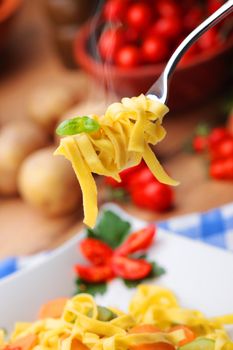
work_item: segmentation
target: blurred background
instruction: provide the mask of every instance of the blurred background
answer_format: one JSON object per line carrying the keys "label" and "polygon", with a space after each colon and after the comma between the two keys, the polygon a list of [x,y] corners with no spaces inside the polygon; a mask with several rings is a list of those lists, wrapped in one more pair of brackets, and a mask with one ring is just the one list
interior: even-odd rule
{"label": "blurred background", "polygon": [[[51,0],[0,0],[0,258],[12,255],[30,254],[59,245],[78,230],[82,224],[82,199],[79,187],[68,161],[51,156],[59,140],[54,131],[57,124],[65,118],[90,113],[103,113],[108,104],[125,96],[134,96],[146,92],[163,70],[165,63],[182,39],[204,19],[224,4],[222,0]],[[233,200],[233,16],[229,16],[217,26],[206,33],[185,55],[174,74],[168,104],[170,111],[164,123],[168,133],[167,137],[155,151],[170,174],[182,183],[176,190],[156,182],[143,164],[129,172],[123,173],[120,187],[111,179],[96,178],[100,190],[99,199],[100,204],[110,200],[115,201],[131,213],[148,220],[163,220],[169,217],[191,212],[208,210]]]}

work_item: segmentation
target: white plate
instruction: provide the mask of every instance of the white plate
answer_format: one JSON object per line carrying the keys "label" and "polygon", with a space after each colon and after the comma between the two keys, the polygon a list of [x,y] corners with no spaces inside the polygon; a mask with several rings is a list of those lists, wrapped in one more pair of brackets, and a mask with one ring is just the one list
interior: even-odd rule
{"label": "white plate", "polygon": [[[149,257],[155,260],[166,269],[167,273],[153,282],[170,288],[175,292],[183,306],[200,309],[210,316],[233,312],[233,254],[224,251],[201,243],[172,234],[163,230],[159,230],[156,244],[149,250]],[[36,266],[29,267],[0,281],[0,327],[10,329],[16,321],[27,321],[35,319],[40,305],[47,300],[61,296],[71,296],[75,289],[74,282],[73,265],[83,259],[77,248],[77,243],[83,238],[83,233],[76,236],[62,246],[50,253],[47,258]],[[116,280],[110,284],[106,294],[97,298],[99,303],[115,306],[126,310],[130,298],[134,291],[127,289],[120,281]],[[132,223],[134,229],[143,227],[146,223],[130,216],[114,205],[109,205],[105,207],[117,212]]]}

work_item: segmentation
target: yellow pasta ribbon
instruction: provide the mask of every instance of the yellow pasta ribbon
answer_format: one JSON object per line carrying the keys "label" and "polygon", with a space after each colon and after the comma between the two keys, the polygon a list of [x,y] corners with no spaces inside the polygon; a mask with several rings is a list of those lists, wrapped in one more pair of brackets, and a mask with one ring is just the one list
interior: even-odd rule
{"label": "yellow pasta ribbon", "polygon": [[98,212],[97,203],[97,191],[94,179],[92,173],[106,176],[110,176],[116,180],[120,181],[119,173],[125,169],[139,164],[143,159],[153,174],[160,182],[171,185],[177,185],[178,182],[170,178],[161,165],[148,144],[155,145],[165,137],[166,133],[162,125],[163,116],[168,112],[168,108],[163,104],[157,101],[152,100],[141,94],[139,97],[127,98],[123,98],[121,103],[114,103],[108,107],[106,113],[102,116],[91,115],[90,117],[98,121],[100,128],[98,131],[91,133],[83,133],[67,137],[61,139],[60,145],[55,152],[55,155],[63,155],[71,162],[81,187],[83,195],[84,217],[84,223],[92,228],[95,225]]}
{"label": "yellow pasta ribbon", "polygon": [[[185,309],[180,306],[174,294],[169,290],[163,287],[148,285],[140,285],[132,299],[129,308],[129,313],[124,313],[115,309],[114,310],[117,317],[107,322],[98,320],[98,309],[94,299],[89,294],[79,294],[68,301],[65,306],[62,315],[59,319],[49,319],[41,320],[31,323],[18,323],[8,342],[3,339],[3,332],[0,332],[1,336],[0,345],[5,347],[9,344],[13,344],[16,339],[32,334],[38,335],[38,342],[32,350],[78,350],[72,347],[73,340],[80,341],[83,345],[82,350],[128,350],[141,344],[152,344],[160,342],[171,344],[175,349],[179,349],[179,342],[183,340],[185,335],[182,329],[170,331],[171,327],[178,325],[184,325],[190,328],[195,334],[197,339],[211,339],[214,343],[214,350],[233,350],[233,343],[224,328],[224,324],[233,324],[233,315],[229,315],[211,318],[207,318],[200,311]],[[160,331],[153,333],[135,333],[128,331],[132,328],[139,325],[149,323],[158,327]]]}

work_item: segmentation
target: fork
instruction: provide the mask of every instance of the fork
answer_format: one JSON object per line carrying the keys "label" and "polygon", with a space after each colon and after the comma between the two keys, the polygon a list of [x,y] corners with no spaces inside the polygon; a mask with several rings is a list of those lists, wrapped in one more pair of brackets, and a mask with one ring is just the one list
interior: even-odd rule
{"label": "fork", "polygon": [[163,72],[157,80],[151,87],[147,93],[147,97],[151,99],[164,103],[162,104],[166,103],[168,96],[169,83],[173,73],[179,62],[183,56],[193,43],[195,43],[200,36],[204,34],[207,30],[211,28],[233,11],[233,0],[229,0],[210,16],[205,20],[188,35],[180,44],[172,55],[167,63]]}

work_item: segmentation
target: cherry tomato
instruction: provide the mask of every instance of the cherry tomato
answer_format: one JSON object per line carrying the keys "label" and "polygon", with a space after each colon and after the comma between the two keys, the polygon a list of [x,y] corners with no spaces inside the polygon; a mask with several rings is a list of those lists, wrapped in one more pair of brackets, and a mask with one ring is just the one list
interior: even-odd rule
{"label": "cherry tomato", "polygon": [[152,12],[150,6],[147,5],[146,2],[139,2],[131,5],[128,9],[126,16],[126,21],[129,27],[131,27],[135,28],[139,30],[145,30],[145,28],[149,26],[152,18]]}
{"label": "cherry tomato", "polygon": [[224,165],[225,175],[227,180],[233,180],[233,158],[232,156],[224,160]]}
{"label": "cherry tomato", "polygon": [[184,27],[188,33],[189,32],[190,32],[200,24],[204,16],[202,9],[198,6],[194,6],[196,7],[193,7],[188,11],[184,17],[183,21]]}
{"label": "cherry tomato", "polygon": [[200,153],[204,151],[207,147],[208,143],[208,140],[206,136],[205,136],[198,135],[194,137],[193,142],[193,148],[195,152]]}
{"label": "cherry tomato", "polygon": [[141,60],[141,57],[139,48],[136,47],[138,46],[129,45],[127,46],[125,46],[118,50],[118,51],[115,56],[115,61],[118,66],[124,68],[132,68],[138,66]]}
{"label": "cherry tomato", "polygon": [[208,141],[210,148],[213,148],[222,141],[231,136],[228,130],[224,127],[217,127],[213,129],[212,130],[209,136],[208,137]]}
{"label": "cherry tomato", "polygon": [[111,22],[118,22],[123,20],[127,7],[127,0],[108,0],[104,6],[104,8],[103,12],[105,20]]}
{"label": "cherry tomato", "polygon": [[[142,344],[135,346],[130,347],[130,350],[175,350],[175,347],[172,345],[167,343],[157,342],[159,343],[149,344]],[[131,334],[138,333],[155,333],[160,332],[160,329],[157,327],[153,325],[149,324],[143,324],[134,327],[129,330],[130,335]]]}
{"label": "cherry tomato", "polygon": [[74,267],[76,274],[85,281],[94,283],[103,282],[110,280],[115,277],[115,276],[110,264],[106,265],[96,266],[86,266],[77,264]]}
{"label": "cherry tomato", "polygon": [[152,267],[152,265],[148,262],[142,259],[132,259],[122,256],[118,255],[114,255],[112,261],[112,267],[114,272],[116,276],[121,277],[128,280],[139,280],[148,276],[151,271]]}
{"label": "cherry tomato", "polygon": [[127,189],[130,191],[131,191],[135,188],[139,188],[142,186],[143,186],[149,182],[154,181],[154,176],[151,172],[147,166],[144,167],[131,175],[129,180],[128,181]]}
{"label": "cherry tomato", "polygon": [[208,14],[211,14],[218,10],[223,4],[223,1],[221,0],[208,0],[207,3],[207,8]]}
{"label": "cherry tomato", "polygon": [[124,34],[123,30],[120,28],[116,28],[118,29],[108,29],[103,32],[100,37],[98,45],[101,57],[105,60],[108,61],[112,61],[117,51],[123,45],[125,41]]}
{"label": "cherry tomato", "polygon": [[160,62],[165,60],[168,55],[168,48],[164,41],[162,40],[158,37],[152,37],[152,36],[145,39],[142,45],[142,54],[145,61],[146,62],[151,63],[155,63]]}
{"label": "cherry tomato", "polygon": [[182,330],[184,331],[185,339],[184,339],[177,344],[180,346],[184,345],[192,341],[196,338],[194,333],[191,329],[186,326],[182,325],[177,325],[179,326],[175,326],[170,329],[170,332],[178,330]]}
{"label": "cherry tomato", "polygon": [[133,177],[134,173],[136,173],[142,169],[145,168],[145,164],[146,163],[142,162],[136,166],[131,167],[124,170],[120,172],[121,182],[117,182],[117,181],[110,177],[105,177],[105,181],[104,179],[105,184],[114,188],[127,188],[128,190],[129,184],[130,182],[131,184],[131,178]]}
{"label": "cherry tomato", "polygon": [[113,188],[122,188],[123,186],[122,182],[119,182],[114,179],[111,177],[105,177],[104,179],[104,183],[108,186],[112,187]]}
{"label": "cherry tomato", "polygon": [[212,158],[214,159],[227,158],[233,156],[233,137],[228,137],[230,138],[227,138],[218,143],[212,150]]}
{"label": "cherry tomato", "polygon": [[162,17],[172,17],[174,18],[180,16],[180,9],[179,7],[174,0],[155,0],[155,10],[158,15]]}
{"label": "cherry tomato", "polygon": [[146,166],[144,162],[145,161],[141,161],[138,165],[125,169],[126,170],[121,171],[120,175],[122,182],[124,186],[124,188],[128,188],[130,182],[133,175],[137,173],[146,167]]}
{"label": "cherry tomato", "polygon": [[233,136],[233,110],[228,117],[227,124],[227,129],[232,136]]}
{"label": "cherry tomato", "polygon": [[149,225],[149,226],[145,228],[135,232],[131,234],[121,246],[115,250],[115,254],[125,256],[143,250],[147,249],[152,243],[155,235],[155,226],[153,225]]}
{"label": "cherry tomato", "polygon": [[176,17],[160,17],[154,24],[151,29],[152,33],[158,38],[173,39],[178,37],[181,33],[182,29],[182,25],[180,19]]}
{"label": "cherry tomato", "polygon": [[80,243],[80,247],[81,251],[86,258],[92,263],[95,265],[104,265],[110,262],[111,258],[113,254],[113,250],[105,243],[99,240],[92,238],[86,238]]}
{"label": "cherry tomato", "polygon": [[125,30],[125,37],[127,42],[131,44],[135,44],[139,43],[141,34],[140,33],[137,29],[130,27],[126,27]]}
{"label": "cherry tomato", "polygon": [[140,188],[135,188],[137,189],[133,190],[131,194],[133,203],[138,206],[144,208],[149,209],[155,211],[161,212],[171,208],[171,207],[173,203],[174,197],[172,189],[168,185],[162,184],[156,181],[153,181],[144,186]]}
{"label": "cherry tomato", "polygon": [[214,28],[212,28],[209,30],[199,38],[198,43],[199,46],[201,50],[210,50],[216,48],[216,47],[221,45],[221,41],[218,33],[216,29]]}
{"label": "cherry tomato", "polygon": [[233,156],[230,157],[225,159],[212,160],[210,167],[210,174],[213,178],[221,180],[233,180]]}
{"label": "cherry tomato", "polygon": [[184,66],[185,65],[193,59],[200,51],[199,47],[196,42],[195,44],[192,45],[184,55],[180,61],[179,64],[180,66]]}

